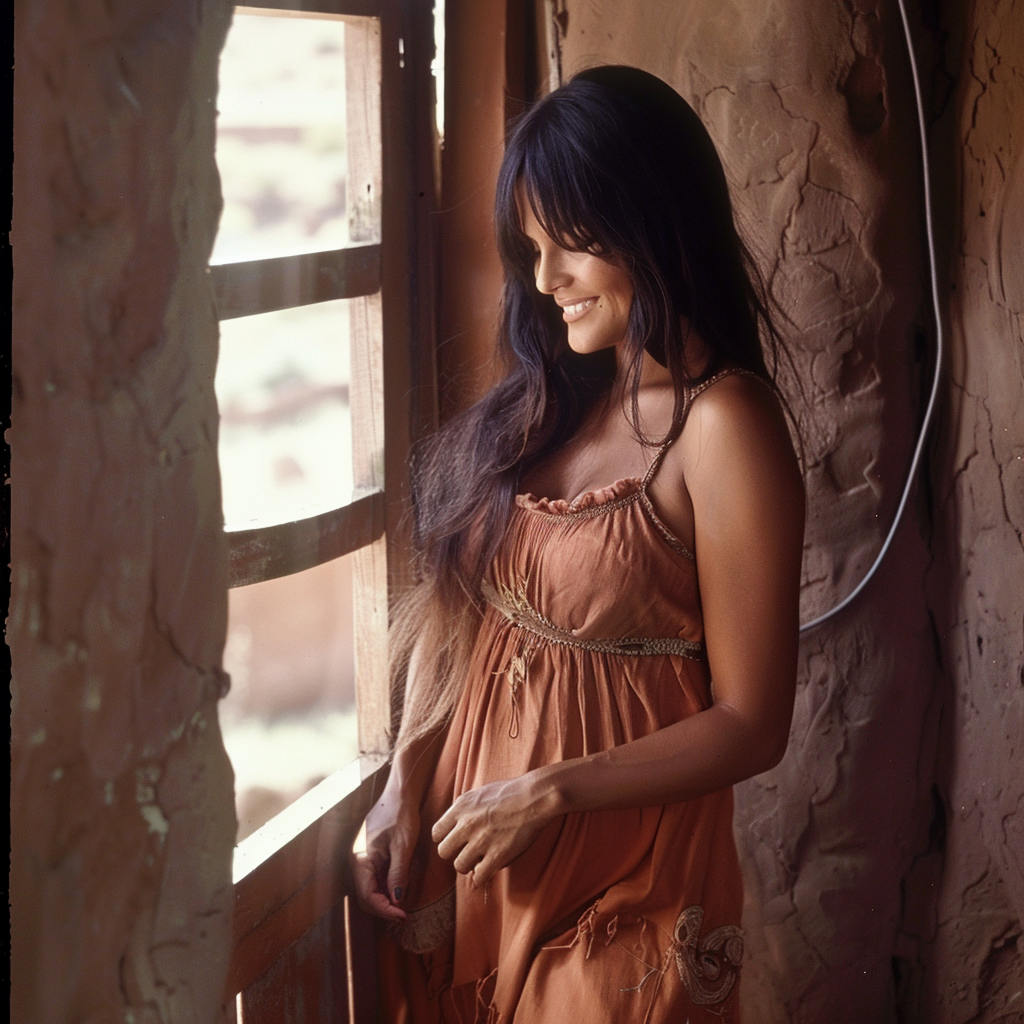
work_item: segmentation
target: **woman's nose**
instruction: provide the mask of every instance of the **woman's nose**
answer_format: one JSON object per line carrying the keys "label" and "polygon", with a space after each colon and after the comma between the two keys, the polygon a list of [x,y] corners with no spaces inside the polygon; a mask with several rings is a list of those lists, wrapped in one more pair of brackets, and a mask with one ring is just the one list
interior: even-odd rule
{"label": "woman's nose", "polygon": [[568,277],[562,251],[554,247],[549,250],[541,252],[537,258],[535,273],[536,288],[542,293],[547,294],[553,294],[556,289],[568,283]]}

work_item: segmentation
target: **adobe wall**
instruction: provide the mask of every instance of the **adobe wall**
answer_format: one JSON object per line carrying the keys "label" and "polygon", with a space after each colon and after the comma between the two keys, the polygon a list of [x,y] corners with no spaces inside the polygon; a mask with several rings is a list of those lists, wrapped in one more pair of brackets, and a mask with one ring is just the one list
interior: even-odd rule
{"label": "adobe wall", "polygon": [[[946,117],[959,120],[957,140],[939,151],[941,241],[957,208],[964,223],[941,301],[954,330],[948,344],[953,364],[940,400],[941,434],[928,472],[878,576],[853,607],[804,637],[791,747],[779,768],[739,787],[736,827],[746,881],[745,1020],[759,1024],[917,1020],[951,1022],[992,1019],[1024,982],[1016,941],[1024,914],[1020,816],[1021,670],[1024,486],[1021,403],[1022,213],[1019,124],[1024,122],[1020,13],[1012,3],[988,0],[966,13],[930,4],[925,28],[918,5],[909,4],[923,52],[936,61],[942,44],[955,83]],[[723,152],[741,222],[761,255],[775,294],[791,321],[786,330],[806,396],[793,398],[806,450],[809,508],[803,603],[806,621],[854,587],[879,548],[899,497],[923,403],[934,342],[923,270],[921,196],[913,97],[896,0],[654,2],[624,5],[607,0],[549,0],[540,6],[563,78],[592,63],[617,62],[639,65],[669,80],[700,112]],[[926,94],[945,81],[930,64],[925,69]],[[960,184],[955,203],[952,181],[958,163]]]}
{"label": "adobe wall", "polygon": [[16,8],[14,240],[15,244],[12,551],[14,566],[8,636],[13,656],[11,825],[12,1017],[19,1024],[200,1022],[218,1017],[230,944],[230,869],[235,827],[231,772],[219,735],[215,704],[226,680],[219,667],[225,632],[227,574],[216,455],[217,413],[212,389],[218,336],[206,267],[220,207],[213,141],[216,62],[231,9],[221,0],[186,3],[23,0]]}
{"label": "adobe wall", "polygon": [[951,220],[947,302],[949,367],[943,396],[945,407],[933,463],[931,491],[935,521],[934,563],[927,579],[948,688],[938,779],[945,811],[931,845],[908,881],[908,931],[920,937],[920,971],[915,979],[922,1020],[941,1024],[1024,1019],[1024,760],[1024,254],[1024,9],[1005,0],[975,0],[961,25],[954,25],[961,64],[957,94],[946,115],[957,188]]}

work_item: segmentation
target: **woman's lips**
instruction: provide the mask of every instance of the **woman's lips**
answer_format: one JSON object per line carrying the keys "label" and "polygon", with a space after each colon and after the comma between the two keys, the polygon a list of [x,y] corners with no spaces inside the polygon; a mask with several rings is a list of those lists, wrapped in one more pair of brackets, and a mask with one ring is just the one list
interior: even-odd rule
{"label": "woman's lips", "polygon": [[563,320],[568,323],[574,322],[582,317],[593,307],[597,300],[593,297],[581,300],[578,302],[566,305],[562,307]]}

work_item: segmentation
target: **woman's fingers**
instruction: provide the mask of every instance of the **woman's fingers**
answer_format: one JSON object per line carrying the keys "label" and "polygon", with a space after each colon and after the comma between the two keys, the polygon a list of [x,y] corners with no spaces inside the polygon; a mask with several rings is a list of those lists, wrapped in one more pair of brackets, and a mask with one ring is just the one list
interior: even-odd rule
{"label": "woman's fingers", "polygon": [[460,805],[460,801],[456,801],[433,826],[431,834],[433,839],[438,845],[438,854],[445,859],[452,859],[470,841],[475,821]]}
{"label": "woman's fingers", "polygon": [[432,828],[431,835],[434,842],[440,844],[451,831],[458,819],[454,803],[438,820]]}
{"label": "woman's fingers", "polygon": [[480,888],[486,885],[494,875],[500,866],[495,857],[489,853],[483,857],[471,872],[471,881],[476,888]]}
{"label": "woman's fingers", "polygon": [[473,871],[482,859],[482,855],[475,845],[467,845],[462,850],[455,858],[453,862],[454,869],[462,874],[468,874]]}
{"label": "woman's fingers", "polygon": [[432,829],[432,838],[438,843],[437,850],[439,856],[452,862],[457,871],[464,874],[469,872],[481,858],[479,829],[474,830],[470,819],[460,819],[457,801],[438,821]]}
{"label": "woman's fingers", "polygon": [[405,912],[393,904],[388,893],[382,890],[380,884],[380,864],[371,857],[360,854],[352,857],[352,871],[356,897],[361,907],[373,915],[390,920],[404,920],[407,916]]}
{"label": "woman's fingers", "polygon": [[438,820],[431,833],[441,857],[452,862],[456,870],[463,874],[472,873],[477,884],[482,884],[513,859],[528,846],[545,820],[523,806],[511,783],[492,783],[461,795]]}
{"label": "woman's fingers", "polygon": [[407,886],[410,864],[414,845],[404,833],[398,833],[392,838],[390,862],[386,877],[387,890],[393,904],[399,904],[405,896]]}
{"label": "woman's fingers", "polygon": [[443,843],[438,846],[438,853],[442,858],[452,860],[453,867],[461,874],[471,874],[475,884],[484,884],[479,880],[482,870],[486,876],[485,881],[512,858],[508,856],[508,844],[503,837],[498,837],[485,832],[464,839],[461,835],[461,830],[457,828],[450,833]]}
{"label": "woman's fingers", "polygon": [[468,840],[462,837],[460,830],[454,829],[447,833],[443,840],[438,845],[437,850],[439,855],[444,859],[452,859],[457,857],[466,845]]}
{"label": "woman's fingers", "polygon": [[407,918],[406,912],[400,908],[394,906],[385,894],[377,892],[370,895],[365,901],[361,901],[362,908],[371,914],[385,920],[402,921]]}

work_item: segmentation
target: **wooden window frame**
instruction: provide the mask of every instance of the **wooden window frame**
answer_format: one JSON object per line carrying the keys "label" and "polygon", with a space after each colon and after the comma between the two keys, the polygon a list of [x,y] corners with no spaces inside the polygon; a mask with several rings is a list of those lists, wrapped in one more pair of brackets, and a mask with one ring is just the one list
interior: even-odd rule
{"label": "wooden window frame", "polygon": [[[247,1024],[289,1017],[289,1007],[302,1006],[306,1022],[370,1021],[374,1015],[372,927],[348,901],[347,853],[387,769],[390,719],[387,636],[390,605],[409,574],[408,524],[404,512],[411,444],[436,424],[433,220],[438,191],[431,63],[433,47],[432,0],[248,0],[237,12],[345,19],[351,248],[210,267],[220,320],[339,298],[350,298],[352,369],[350,387],[355,495],[352,503],[316,516],[274,526],[227,532],[232,588],[299,572],[346,554],[353,555],[353,622],[360,759],[328,778],[238,845],[235,853],[233,946],[225,997],[225,1019],[234,1018],[237,1006]],[[379,202],[380,241],[374,239]]]}

